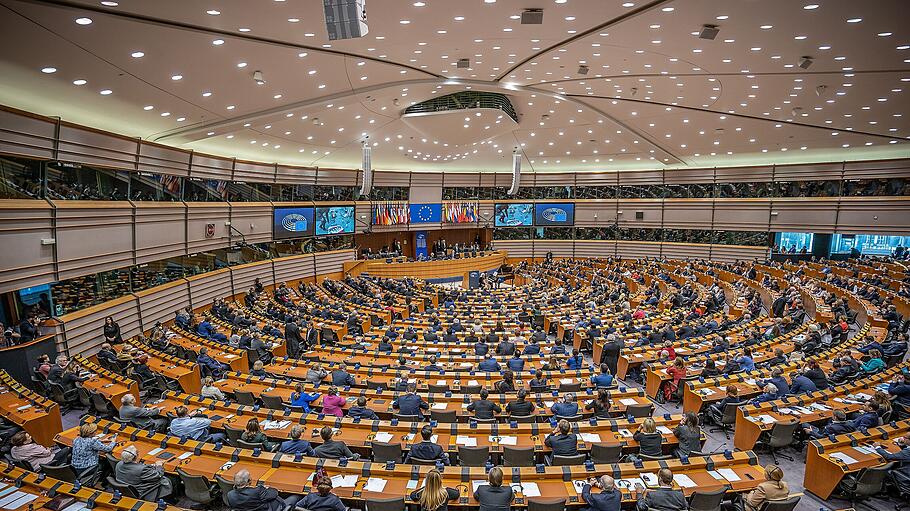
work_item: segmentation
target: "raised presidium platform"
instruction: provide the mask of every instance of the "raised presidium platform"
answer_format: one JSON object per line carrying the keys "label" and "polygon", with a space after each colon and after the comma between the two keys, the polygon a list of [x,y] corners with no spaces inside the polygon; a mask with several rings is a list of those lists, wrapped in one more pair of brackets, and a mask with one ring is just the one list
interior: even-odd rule
{"label": "raised presidium platform", "polygon": [[506,251],[486,251],[478,252],[476,256],[464,256],[456,258],[426,261],[409,261],[402,257],[385,259],[358,260],[344,263],[344,271],[354,276],[365,274],[376,277],[391,278],[399,278],[412,277],[430,281],[448,279],[460,277],[466,285],[471,271],[486,272],[500,268],[505,262],[507,255]]}

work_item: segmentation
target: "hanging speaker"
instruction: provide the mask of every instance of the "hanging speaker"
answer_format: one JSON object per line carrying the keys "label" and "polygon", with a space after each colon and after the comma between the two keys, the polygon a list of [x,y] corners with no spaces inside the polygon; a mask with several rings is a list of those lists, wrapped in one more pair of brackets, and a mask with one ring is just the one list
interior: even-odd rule
{"label": "hanging speaker", "polygon": [[521,167],[521,155],[517,150],[513,152],[512,166],[513,174],[512,185],[508,192],[508,195],[515,195],[519,190]]}
{"label": "hanging speaker", "polygon": [[363,178],[361,186],[360,195],[367,195],[371,192],[373,175],[371,161],[371,147],[368,142],[364,142],[362,148],[362,162]]}

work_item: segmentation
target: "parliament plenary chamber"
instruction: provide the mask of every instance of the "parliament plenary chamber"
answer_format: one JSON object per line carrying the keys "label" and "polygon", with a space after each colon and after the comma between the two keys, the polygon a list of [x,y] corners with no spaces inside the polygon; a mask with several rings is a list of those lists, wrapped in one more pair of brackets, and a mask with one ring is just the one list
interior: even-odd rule
{"label": "parliament plenary chamber", "polygon": [[910,511],[910,100],[910,21],[905,1],[824,0],[0,0],[0,511]]}

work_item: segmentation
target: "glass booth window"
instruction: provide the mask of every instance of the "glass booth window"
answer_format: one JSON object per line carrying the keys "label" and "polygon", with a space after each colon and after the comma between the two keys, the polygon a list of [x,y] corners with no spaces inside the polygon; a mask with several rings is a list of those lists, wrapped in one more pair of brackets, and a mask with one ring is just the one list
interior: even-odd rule
{"label": "glass booth window", "polygon": [[351,186],[317,185],[314,188],[314,201],[349,201],[354,199],[357,187]]}
{"label": "glass booth window", "polygon": [[220,180],[189,178],[185,180],[184,189],[184,200],[188,202],[219,202],[227,200],[228,182]]}
{"label": "glass booth window", "polygon": [[494,228],[493,233],[493,240],[527,240],[531,239],[531,229],[525,228]]}
{"label": "glass booth window", "polygon": [[788,232],[775,233],[775,251],[782,253],[804,253],[813,251],[814,233]]}
{"label": "glass booth window", "polygon": [[130,174],[130,199],[137,201],[180,201],[182,193],[183,177],[146,172],[134,172]]}
{"label": "glass booth window", "polygon": [[131,267],[130,270],[130,279],[132,291],[135,292],[155,287],[182,278],[184,275],[183,257],[179,256],[173,258],[156,261]]}
{"label": "glass booth window", "polygon": [[227,200],[231,202],[270,202],[272,184],[262,183],[229,182],[227,189]]}
{"label": "glass booth window", "polygon": [[73,200],[91,200],[112,201],[127,200],[129,187],[130,173],[125,171],[110,170],[85,166],[80,164],[53,162],[46,165],[47,186],[47,197],[52,199]]}
{"label": "glass booth window", "polygon": [[1,157],[0,162],[0,199],[36,199],[43,197],[43,165],[42,161],[11,157]]}

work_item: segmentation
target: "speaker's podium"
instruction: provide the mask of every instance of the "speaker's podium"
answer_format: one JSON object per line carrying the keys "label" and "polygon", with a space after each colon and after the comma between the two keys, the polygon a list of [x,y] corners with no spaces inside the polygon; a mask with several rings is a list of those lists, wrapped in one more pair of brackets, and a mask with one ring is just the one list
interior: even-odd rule
{"label": "speaker's podium", "polygon": [[476,270],[472,270],[465,275],[465,279],[462,286],[466,289],[475,289],[480,287],[480,271]]}

